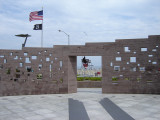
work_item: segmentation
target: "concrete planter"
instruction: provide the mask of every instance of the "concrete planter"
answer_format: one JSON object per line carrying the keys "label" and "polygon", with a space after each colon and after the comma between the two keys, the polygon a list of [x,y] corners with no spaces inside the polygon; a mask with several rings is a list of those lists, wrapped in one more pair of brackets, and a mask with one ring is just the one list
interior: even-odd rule
{"label": "concrete planter", "polygon": [[78,81],[77,83],[77,87],[80,88],[102,88],[102,82],[100,81]]}

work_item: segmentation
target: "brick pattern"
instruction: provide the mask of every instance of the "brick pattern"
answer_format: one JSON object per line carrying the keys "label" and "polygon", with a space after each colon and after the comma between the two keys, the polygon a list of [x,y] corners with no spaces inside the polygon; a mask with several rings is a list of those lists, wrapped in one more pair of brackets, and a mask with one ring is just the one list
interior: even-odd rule
{"label": "brick pattern", "polygon": [[160,93],[160,51],[160,35],[153,35],[143,39],[134,39],[116,40],[116,42],[96,43],[86,43],[86,45],[54,46],[54,48],[28,48],[26,47],[21,50],[0,50],[0,96],[13,95],[40,94],[63,93],[72,93],[77,92],[77,82],[76,78],[77,74],[77,65],[76,67],[77,60],[76,56],[102,56],[102,89],[103,93],[156,93],[154,94]]}
{"label": "brick pattern", "polygon": [[38,94],[59,93],[61,92],[59,91],[61,87],[66,85],[68,84],[63,81],[64,72],[63,70],[63,66],[64,65],[60,66],[60,62],[63,62],[62,57],[58,56],[55,51],[51,48],[24,48],[21,50],[0,50],[0,86],[0,95],[4,96],[5,95],[9,95]]}
{"label": "brick pattern", "polygon": [[[103,88],[103,93],[160,93],[160,78],[159,80],[160,74],[160,44],[160,36],[149,36],[149,38],[147,39],[135,39],[121,40],[117,40],[113,46],[109,48],[107,47],[109,46],[104,47],[106,48],[105,56],[103,58],[103,84],[102,82]],[[121,59],[117,60],[116,57],[121,58]]]}

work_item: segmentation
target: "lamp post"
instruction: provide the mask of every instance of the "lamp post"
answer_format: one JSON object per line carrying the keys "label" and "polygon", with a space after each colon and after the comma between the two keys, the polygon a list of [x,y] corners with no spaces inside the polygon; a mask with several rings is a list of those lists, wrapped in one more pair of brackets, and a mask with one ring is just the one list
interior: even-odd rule
{"label": "lamp post", "polygon": [[68,45],[70,45],[69,35],[65,32],[61,30],[57,30],[60,32],[62,32],[66,34],[68,38]]}
{"label": "lamp post", "polygon": [[25,40],[23,44],[22,43],[22,48],[25,47],[26,41],[27,43],[27,38],[32,36],[28,34],[19,34],[14,36],[21,37],[25,37]]}

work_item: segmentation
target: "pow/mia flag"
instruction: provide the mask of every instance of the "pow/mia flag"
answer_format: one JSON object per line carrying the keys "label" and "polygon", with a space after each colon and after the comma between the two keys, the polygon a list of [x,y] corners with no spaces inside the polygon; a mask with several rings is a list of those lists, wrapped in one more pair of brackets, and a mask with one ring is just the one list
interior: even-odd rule
{"label": "pow/mia flag", "polygon": [[33,30],[42,30],[42,24],[35,24]]}

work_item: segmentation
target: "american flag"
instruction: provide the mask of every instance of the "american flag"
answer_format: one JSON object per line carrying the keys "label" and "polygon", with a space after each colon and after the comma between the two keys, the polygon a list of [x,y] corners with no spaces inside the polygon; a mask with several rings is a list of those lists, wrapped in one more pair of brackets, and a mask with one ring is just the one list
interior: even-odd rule
{"label": "american flag", "polygon": [[35,11],[30,13],[29,20],[30,22],[34,20],[43,20],[43,10],[39,11]]}

